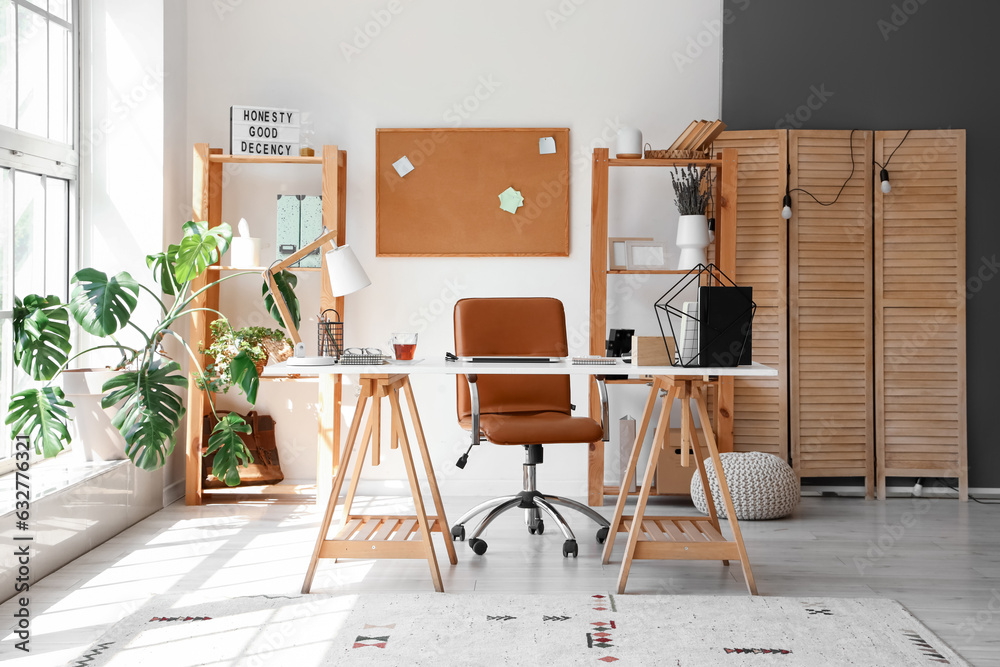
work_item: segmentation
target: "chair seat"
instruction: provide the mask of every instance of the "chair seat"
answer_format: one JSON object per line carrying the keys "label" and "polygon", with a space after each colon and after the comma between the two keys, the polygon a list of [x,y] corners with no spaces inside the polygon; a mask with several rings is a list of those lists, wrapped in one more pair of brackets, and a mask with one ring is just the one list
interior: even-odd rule
{"label": "chair seat", "polygon": [[602,439],[603,435],[601,425],[588,417],[574,417],[560,412],[540,411],[536,412],[496,415],[484,414],[480,419],[481,429],[491,443],[502,445],[517,445],[596,442]]}

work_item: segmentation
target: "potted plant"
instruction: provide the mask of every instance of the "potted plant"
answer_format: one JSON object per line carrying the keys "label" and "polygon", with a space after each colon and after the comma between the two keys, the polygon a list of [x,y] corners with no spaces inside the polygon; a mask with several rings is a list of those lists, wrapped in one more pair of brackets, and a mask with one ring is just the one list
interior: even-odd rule
{"label": "potted plant", "polygon": [[677,233],[676,244],[681,250],[677,269],[688,270],[700,265],[707,265],[706,247],[709,243],[709,232],[707,219],[705,214],[710,198],[713,184],[709,169],[698,169],[693,163],[683,168],[675,168],[671,174],[671,180],[675,196],[674,202],[680,214]]}
{"label": "potted plant", "polygon": [[232,328],[228,320],[224,316],[211,323],[210,327],[212,344],[207,348],[198,350],[211,356],[214,362],[205,366],[204,373],[197,381],[199,388],[218,393],[226,393],[234,382],[232,376],[231,367],[234,360],[240,353],[246,354],[254,364],[258,375],[262,372],[270,356],[274,355],[277,361],[283,361],[292,355],[292,342],[281,330],[262,327],[245,327],[237,330]]}
{"label": "potted plant", "polygon": [[[186,222],[181,243],[169,245],[166,251],[146,256],[146,262],[163,293],[174,298],[171,305],[126,272],[111,276],[93,268],[82,269],[72,277],[72,295],[66,304],[56,296],[29,295],[15,299],[13,312],[14,362],[33,380],[46,383],[12,395],[5,423],[12,426],[10,434],[29,436],[43,457],[55,456],[72,440],[67,425],[73,405],[55,382],[72,361],[94,350],[117,349],[122,355],[115,374],[103,384],[102,408],[119,407],[112,423],[124,437],[126,454],[137,466],[150,471],[160,468],[174,449],[184,407],[176,388],[186,388],[188,382],[178,363],[165,355],[160,342],[170,335],[184,347],[197,377],[205,373],[184,337],[171,328],[194,310],[193,301],[218,283],[257,271],[233,273],[196,290],[191,284],[228,249],[233,233],[227,223],[210,228],[206,222]],[[229,485],[239,484],[239,467],[253,460],[237,434],[250,432],[250,426],[237,414],[230,412],[217,422],[208,444],[208,451],[215,454],[214,466],[217,476]],[[251,356],[242,350],[234,354],[227,367],[232,382],[242,388],[251,404],[255,403],[260,378]],[[145,330],[132,320],[141,290],[156,302],[161,314],[155,325]],[[73,347],[69,318],[86,332],[101,339],[101,343],[78,352]],[[293,312],[298,313],[294,276],[282,274],[277,287]],[[116,335],[127,327],[139,332],[142,342],[134,347],[120,343]],[[280,317],[265,284],[265,303],[272,316],[280,323]],[[216,412],[210,393],[210,410]]]}

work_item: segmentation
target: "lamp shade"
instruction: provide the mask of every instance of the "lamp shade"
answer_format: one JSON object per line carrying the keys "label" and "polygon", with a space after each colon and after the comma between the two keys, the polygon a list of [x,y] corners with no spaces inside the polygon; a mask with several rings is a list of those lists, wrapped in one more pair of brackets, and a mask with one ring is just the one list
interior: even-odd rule
{"label": "lamp shade", "polygon": [[326,253],[326,263],[333,296],[343,296],[357,291],[372,284],[370,280],[353,251],[348,244],[334,248]]}

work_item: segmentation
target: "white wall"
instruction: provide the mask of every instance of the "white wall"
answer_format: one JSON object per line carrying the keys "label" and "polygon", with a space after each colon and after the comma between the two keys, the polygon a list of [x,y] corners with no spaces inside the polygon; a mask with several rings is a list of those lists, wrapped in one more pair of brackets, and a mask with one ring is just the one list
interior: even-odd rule
{"label": "white wall", "polygon": [[[305,0],[277,4],[263,0],[190,0],[187,4],[187,133],[180,164],[169,154],[167,181],[191,182],[190,145],[203,140],[228,151],[228,106],[238,104],[296,108],[310,115],[313,145],[336,144],[348,151],[347,237],[373,280],[373,286],[346,298],[347,345],[382,345],[392,331],[420,331],[419,356],[439,356],[453,347],[451,308],[459,297],[499,295],[550,295],[565,303],[572,354],[587,353],[589,296],[590,158],[593,147],[611,145],[619,125],[637,125],[654,147],[665,147],[694,118],[716,119],[720,112],[720,3],[673,0],[462,2],[458,0],[369,0],[337,3]],[[571,128],[571,254],[568,259],[375,258],[374,138],[377,127],[436,127],[460,125],[468,127],[563,126]],[[455,424],[454,378],[415,378],[413,382],[440,482],[445,491],[479,493],[508,490],[520,481],[521,448],[482,447],[462,472],[453,467],[468,438]],[[272,259],[276,194],[319,194],[318,168],[245,166],[227,170],[223,219],[232,223],[245,216],[265,242],[263,261]],[[282,464],[288,478],[308,479],[315,474],[315,386],[265,383],[257,405],[277,419]],[[626,184],[613,182],[611,234],[672,240],[674,213],[667,174],[641,174]],[[651,303],[667,288],[651,280],[610,285],[619,302],[610,325],[632,326],[649,335],[657,330]],[[586,494],[586,456],[584,446],[551,447],[539,478],[546,489],[579,497]],[[262,324],[269,320],[259,304],[259,281],[250,278],[242,289],[226,289],[222,308],[237,325]],[[314,323],[302,332],[311,341],[319,296],[316,275],[299,274],[304,310]],[[390,453],[381,467],[368,473],[371,478],[402,479],[402,464]],[[635,397],[616,403],[618,415],[642,408]],[[574,385],[575,401],[585,414],[586,392],[583,382]],[[189,194],[176,202],[165,202],[165,210],[189,207]],[[179,230],[183,215],[166,222]]]}

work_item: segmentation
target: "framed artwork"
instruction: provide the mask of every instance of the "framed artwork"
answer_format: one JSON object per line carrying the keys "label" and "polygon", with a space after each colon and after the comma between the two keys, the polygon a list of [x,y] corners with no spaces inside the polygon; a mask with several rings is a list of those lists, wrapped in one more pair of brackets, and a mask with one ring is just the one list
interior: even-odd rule
{"label": "framed artwork", "polygon": [[670,268],[670,255],[673,248],[671,244],[665,242],[630,240],[625,242],[626,266],[628,270],[662,270]]}
{"label": "framed artwork", "polygon": [[608,242],[608,270],[625,270],[628,268],[627,263],[627,252],[626,243],[630,241],[652,241],[652,238],[627,237],[609,237]]}

